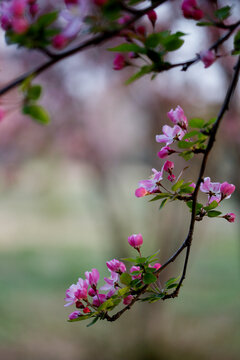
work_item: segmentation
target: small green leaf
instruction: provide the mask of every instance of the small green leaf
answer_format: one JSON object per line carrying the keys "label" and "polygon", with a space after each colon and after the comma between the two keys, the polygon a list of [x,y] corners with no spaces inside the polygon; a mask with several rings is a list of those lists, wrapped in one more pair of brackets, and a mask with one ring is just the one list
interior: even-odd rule
{"label": "small green leaf", "polygon": [[129,43],[126,43],[122,44],[112,48],[108,48],[108,51],[121,52],[130,52],[146,54],[146,49],[137,45],[138,44]]}
{"label": "small green leaf", "polygon": [[172,190],[175,192],[183,185],[184,181],[185,180],[180,179],[182,180],[178,180],[177,183],[176,183],[172,186]]}
{"label": "small green leaf", "polygon": [[236,34],[234,38],[234,54],[236,54],[236,52],[240,51],[240,29]]}
{"label": "small green leaf", "polygon": [[219,205],[217,201],[213,200],[215,201],[213,201],[207,206],[203,208],[207,211],[208,211],[213,209],[217,207],[219,206],[217,205]]}
{"label": "small green leaf", "polygon": [[149,65],[151,66],[144,66],[136,73],[129,78],[125,83],[125,85],[128,85],[137,80],[145,75],[149,73],[153,70],[153,65]]}
{"label": "small green leaf", "polygon": [[171,197],[171,194],[167,193],[161,193],[159,194],[149,201],[150,202],[156,201],[160,199],[166,198],[167,197]]}
{"label": "small green leaf", "polygon": [[169,199],[167,198],[165,199],[164,199],[160,205],[159,210],[161,210],[166,204]]}
{"label": "small green leaf", "polygon": [[144,264],[147,260],[147,258],[145,257],[137,257],[135,261],[137,265]]}
{"label": "small green leaf", "polygon": [[199,22],[195,25],[200,26],[211,26],[214,24],[212,22],[208,22],[204,21],[206,22],[202,21],[204,22]]}
{"label": "small green leaf", "polygon": [[136,260],[136,258],[121,258],[121,260],[129,262],[135,262]]}
{"label": "small green leaf", "polygon": [[179,276],[176,278],[171,278],[166,282],[165,283],[165,287],[167,287],[172,284],[178,281],[180,277]]}
{"label": "small green leaf", "polygon": [[132,278],[128,273],[124,272],[126,273],[122,273],[120,277],[120,280],[122,284],[126,285],[130,285],[130,284],[132,280]]}
{"label": "small green leaf", "polygon": [[198,135],[199,133],[199,131],[195,130],[194,130],[190,132],[185,135],[182,139],[183,140],[185,140],[193,137],[194,136]]}
{"label": "small green leaf", "polygon": [[86,326],[89,327],[93,325],[97,322],[99,318],[97,317],[98,316],[94,317],[94,319]]}
{"label": "small green leaf", "polygon": [[50,117],[48,113],[42,106],[36,105],[25,105],[22,110],[24,115],[28,115],[33,118],[32,119],[41,124],[44,125],[48,124],[50,121]]}
{"label": "small green leaf", "polygon": [[218,19],[222,21],[223,20],[227,19],[231,14],[231,6],[227,6],[223,7],[215,11],[214,14]]}
{"label": "small green leaf", "polygon": [[219,211],[211,210],[213,211],[209,211],[207,214],[208,217],[216,217],[222,214],[220,211]]}
{"label": "small green leaf", "polygon": [[124,296],[128,293],[130,288],[129,287],[125,287],[123,288],[118,290],[118,295],[122,297],[123,296]]}
{"label": "small green leaf", "polygon": [[147,285],[151,284],[152,283],[156,282],[157,278],[156,276],[150,273],[145,273],[147,274],[144,274],[143,278],[143,282]]}
{"label": "small green leaf", "polygon": [[204,120],[200,118],[194,118],[189,121],[189,126],[195,128],[202,128],[204,125]]}
{"label": "small green leaf", "polygon": [[34,86],[30,86],[27,91],[27,99],[35,101],[39,99],[41,95],[42,89],[40,85],[32,85]]}
{"label": "small green leaf", "polygon": [[177,142],[179,148],[182,149],[190,148],[197,142],[193,142],[180,140],[180,141]]}
{"label": "small green leaf", "polygon": [[187,161],[193,158],[194,157],[194,153],[191,151],[185,151],[181,153],[178,155],[182,157]]}

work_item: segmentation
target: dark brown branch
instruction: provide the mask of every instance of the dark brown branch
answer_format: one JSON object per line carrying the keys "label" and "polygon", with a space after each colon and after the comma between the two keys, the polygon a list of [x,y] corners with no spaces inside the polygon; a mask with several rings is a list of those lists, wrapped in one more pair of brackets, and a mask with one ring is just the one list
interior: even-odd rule
{"label": "dark brown branch", "polygon": [[[213,126],[209,139],[207,147],[203,158],[198,178],[193,196],[191,219],[188,234],[184,242],[174,254],[162,265],[160,269],[155,272],[155,276],[159,274],[172,262],[178,257],[185,248],[187,248],[182,274],[180,280],[176,289],[170,294],[164,296],[163,300],[170,298],[174,298],[177,297],[181,286],[185,278],[187,269],[191,246],[193,238],[194,227],[196,219],[196,211],[197,199],[199,190],[205,170],[207,163],[208,158],[213,146],[219,126],[224,115],[227,110],[228,110],[230,101],[233,95],[238,81],[240,70],[240,56],[234,69],[234,74],[231,82],[228,89],[222,106],[217,117],[216,121]],[[121,315],[131,308],[140,297],[142,295],[147,291],[148,285],[145,285],[134,298],[130,304],[112,316],[106,314],[105,318],[109,321],[114,321],[118,319]]]}
{"label": "dark brown branch", "polygon": [[0,96],[5,94],[16,87],[20,85],[26,79],[31,76],[35,77],[39,75],[49,68],[62,60],[93,46],[101,44],[110,39],[118,35],[123,30],[127,28],[134,23],[149,11],[156,8],[169,0],[158,0],[160,1],[155,1],[153,5],[148,7],[143,10],[137,12],[130,21],[129,21],[123,26],[115,30],[109,31],[102,34],[97,35],[92,38],[82,42],[81,44],[71,49],[66,51],[59,54],[55,54],[51,53],[47,50],[43,51],[49,58],[50,56],[50,60],[30,71],[20,76],[1,89],[0,90]]}

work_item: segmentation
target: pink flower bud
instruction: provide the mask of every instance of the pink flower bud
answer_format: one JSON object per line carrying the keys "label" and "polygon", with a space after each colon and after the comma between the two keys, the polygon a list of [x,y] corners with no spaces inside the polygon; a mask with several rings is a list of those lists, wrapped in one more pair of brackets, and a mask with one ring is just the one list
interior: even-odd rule
{"label": "pink flower bud", "polygon": [[54,36],[52,40],[52,46],[57,49],[60,50],[66,46],[68,41],[66,37],[62,34],[58,34]]}
{"label": "pink flower bud", "polygon": [[113,69],[116,70],[122,70],[126,65],[125,57],[121,54],[117,54],[114,59],[113,64]]}
{"label": "pink flower bud", "polygon": [[153,265],[149,264],[150,269],[151,268],[155,268],[156,270],[160,269],[161,265],[160,263],[156,263]]}
{"label": "pink flower bud", "polygon": [[125,15],[119,19],[118,20],[118,24],[123,25],[124,25],[130,21],[131,20],[131,16],[129,15]]}
{"label": "pink flower bud", "polygon": [[164,170],[167,172],[171,172],[174,168],[174,163],[170,161],[166,161],[164,165]]}
{"label": "pink flower bud", "polygon": [[128,305],[132,302],[133,298],[133,296],[131,295],[129,295],[123,299],[123,303],[124,305]]}
{"label": "pink flower bud", "polygon": [[29,11],[32,17],[33,17],[38,13],[39,9],[39,7],[37,3],[33,4],[32,4],[29,9]]}
{"label": "pink flower bud", "polygon": [[135,192],[135,196],[138,197],[143,197],[148,194],[148,193],[145,188],[141,187],[139,188],[137,188]]}
{"label": "pink flower bud", "polygon": [[[140,266],[132,266],[130,269],[130,273],[137,271],[140,271],[141,270]],[[132,277],[132,279],[141,279],[141,274],[137,274],[139,275],[131,275]]]}
{"label": "pink flower bud", "polygon": [[167,157],[169,155],[175,152],[175,151],[170,148],[169,146],[166,146],[164,147],[159,151],[157,155],[158,155],[158,157],[162,159]]}
{"label": "pink flower bud", "polygon": [[143,243],[143,238],[141,234],[140,233],[138,234],[133,234],[129,237],[128,238],[128,242],[130,245],[131,246],[135,248],[135,249],[139,249],[140,247]]}
{"label": "pink flower bud", "polygon": [[205,51],[201,51],[199,55],[200,55],[200,58],[203,63],[204,63],[204,67],[207,68],[209,67],[215,62],[216,58],[215,52],[211,50],[207,50]]}
{"label": "pink flower bud", "polygon": [[81,315],[80,311],[75,311],[69,315],[69,319],[72,320],[73,320],[79,317],[80,315],[81,317]]}
{"label": "pink flower bud", "polygon": [[91,313],[91,310],[87,307],[86,306],[83,310],[83,312],[84,314]]}
{"label": "pink flower bud", "polygon": [[235,222],[236,215],[233,213],[228,213],[224,216],[223,216],[225,219],[231,223]]}
{"label": "pink flower bud", "polygon": [[22,17],[24,14],[26,6],[26,1],[24,0],[13,0],[12,3],[12,13],[14,17]]}
{"label": "pink flower bud", "polygon": [[29,26],[29,25],[28,21],[24,18],[14,18],[12,22],[13,31],[18,34],[23,34],[28,30]]}
{"label": "pink flower bud", "polygon": [[1,18],[1,25],[2,29],[6,31],[10,29],[11,29],[12,25],[12,23],[8,16],[6,15],[2,15]]}
{"label": "pink flower bud", "polygon": [[168,176],[168,180],[172,182],[175,181],[176,177],[174,174],[169,174]]}
{"label": "pink flower bud", "polygon": [[146,35],[146,28],[143,26],[138,26],[136,29],[136,31],[139,35],[144,36]]}
{"label": "pink flower bud", "polygon": [[223,183],[222,183],[220,187],[220,191],[222,196],[222,198],[229,198],[234,191],[235,191],[235,186],[232,184],[227,183],[229,182],[225,182]]}
{"label": "pink flower bud", "polygon": [[188,19],[200,20],[204,15],[203,11],[198,7],[197,2],[196,0],[183,0],[181,8],[182,8],[183,16]]}
{"label": "pink flower bud", "polygon": [[152,10],[150,10],[147,14],[148,17],[151,22],[153,27],[154,27],[157,19],[157,15],[156,11]]}
{"label": "pink flower bud", "polygon": [[75,306],[76,304],[76,308],[83,309],[84,307],[83,303],[80,301],[76,301]]}
{"label": "pink flower bud", "polygon": [[94,297],[96,295],[96,291],[92,288],[91,287],[88,291],[88,295],[92,297]]}
{"label": "pink flower bud", "polygon": [[107,262],[106,263],[107,266],[109,270],[117,273],[121,273],[126,272],[126,267],[124,263],[116,259],[112,259],[114,260],[111,260]]}

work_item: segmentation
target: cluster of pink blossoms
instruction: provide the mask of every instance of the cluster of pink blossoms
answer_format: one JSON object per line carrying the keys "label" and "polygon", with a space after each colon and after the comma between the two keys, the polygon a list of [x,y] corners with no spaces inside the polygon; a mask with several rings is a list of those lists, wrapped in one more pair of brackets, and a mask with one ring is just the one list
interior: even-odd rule
{"label": "cluster of pink blossoms", "polygon": [[0,4],[1,26],[4,30],[12,30],[18,34],[22,34],[26,32],[39,10],[39,6],[38,5],[37,0],[11,0],[9,1],[4,1]]}
{"label": "cluster of pink blossoms", "polygon": [[[121,284],[120,276],[128,271],[124,263],[116,259],[111,260],[106,262],[107,267],[110,272],[110,277],[108,278],[104,277],[105,284],[98,289],[98,285],[100,276],[98,269],[93,269],[89,272],[85,272],[85,279],[79,278],[77,284],[72,284],[66,291],[66,295],[65,299],[66,303],[65,306],[75,305],[78,310],[74,311],[69,315],[69,319],[72,320],[84,315],[94,312],[99,308],[99,306],[112,297],[117,291],[121,289]],[[133,234],[128,239],[129,244],[140,253],[140,248],[143,243],[143,238],[141,234]],[[141,279],[141,266],[132,266],[129,271],[132,280]],[[124,305],[129,305],[134,297],[129,293],[124,295],[122,300]],[[153,265],[149,264],[149,267],[157,270],[162,266],[158,262]]]}
{"label": "cluster of pink blossoms", "polygon": [[[171,127],[165,124],[162,129],[163,133],[164,134],[156,135],[156,142],[167,144],[158,153],[158,157],[162,159],[178,151],[171,149],[168,145],[180,140],[187,134],[188,128],[188,121],[183,110],[179,105],[175,110],[171,109],[167,114],[169,119],[175,125]],[[174,165],[172,161],[167,160],[162,167],[160,171],[152,168],[153,174],[149,179],[139,181],[139,186],[135,192],[136,197],[143,197],[147,195],[160,194],[167,191],[170,196],[174,195],[164,187],[162,183],[164,172],[169,173],[167,178],[170,182],[174,182],[176,178],[173,173]],[[200,191],[208,195],[208,200],[207,205],[210,205],[214,200],[219,204],[224,200],[230,198],[232,193],[235,191],[235,186],[226,182],[221,183],[219,182],[211,182],[210,177],[205,177],[200,186]],[[221,217],[223,217],[230,222],[234,222],[236,217],[234,213],[229,213]],[[189,183],[189,187],[194,191],[195,187],[195,183]],[[191,193],[189,193],[189,200],[191,200]],[[179,180],[179,176],[177,180]]]}

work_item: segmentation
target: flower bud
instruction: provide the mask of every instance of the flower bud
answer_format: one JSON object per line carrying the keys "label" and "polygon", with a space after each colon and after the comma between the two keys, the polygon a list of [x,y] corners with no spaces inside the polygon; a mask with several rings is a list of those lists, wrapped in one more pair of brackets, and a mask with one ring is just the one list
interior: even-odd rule
{"label": "flower bud", "polygon": [[222,198],[229,198],[234,191],[235,191],[235,186],[232,184],[227,183],[229,182],[225,182],[223,183],[222,183],[220,187],[220,191],[222,196]]}
{"label": "flower bud", "polygon": [[223,216],[225,219],[231,223],[235,222],[236,215],[233,213],[228,213],[224,216]]}
{"label": "flower bud", "polygon": [[143,238],[141,234],[140,233],[138,234],[133,234],[129,237],[128,238],[128,242],[130,245],[131,246],[135,248],[135,249],[139,249],[140,247],[143,243]]}
{"label": "flower bud", "polygon": [[154,27],[157,19],[157,15],[156,11],[152,10],[150,10],[147,14],[148,17],[151,22],[153,27]]}
{"label": "flower bud", "polygon": [[183,16],[188,19],[200,20],[204,15],[203,11],[198,7],[197,2],[196,0],[183,0],[181,8],[183,13]]}
{"label": "flower bud", "polygon": [[60,50],[66,46],[67,45],[67,41],[66,37],[62,34],[58,34],[54,36],[52,42],[52,46],[58,50]]}
{"label": "flower bud", "polygon": [[207,51],[202,51],[199,53],[201,61],[204,63],[204,67],[207,68],[209,67],[215,62],[216,58],[215,52],[211,50],[205,50]]}
{"label": "flower bud", "polygon": [[69,315],[69,319],[72,320],[73,320],[79,317],[80,315],[81,317],[81,315],[80,311],[75,311]]}
{"label": "flower bud", "polygon": [[138,197],[144,197],[148,193],[145,188],[141,187],[139,188],[137,188],[135,192],[135,196]]}
{"label": "flower bud", "polygon": [[128,296],[123,299],[123,303],[124,305],[128,305],[132,302],[133,298],[133,297],[134,296],[130,295]]}
{"label": "flower bud", "polygon": [[121,54],[117,54],[114,59],[113,64],[113,69],[116,70],[122,70],[126,65],[125,57]]}
{"label": "flower bud", "polygon": [[117,273],[121,273],[126,272],[126,267],[124,263],[116,259],[112,259],[114,260],[111,260],[107,262],[106,263],[107,266],[109,270]]}

